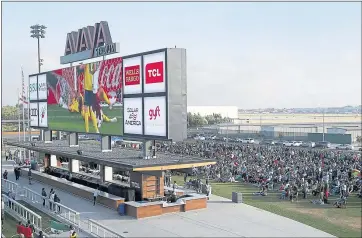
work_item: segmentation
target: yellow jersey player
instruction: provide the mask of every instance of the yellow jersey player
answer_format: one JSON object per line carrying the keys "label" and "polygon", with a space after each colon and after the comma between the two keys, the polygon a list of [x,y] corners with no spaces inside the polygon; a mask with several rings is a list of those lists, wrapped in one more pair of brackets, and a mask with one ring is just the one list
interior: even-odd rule
{"label": "yellow jersey player", "polygon": [[84,96],[83,115],[85,123],[85,131],[89,133],[89,118],[91,118],[94,129],[96,133],[99,133],[96,116],[92,109],[92,105],[94,104],[95,99],[95,95],[93,91],[93,76],[97,69],[98,64],[96,63],[91,63],[83,65],[79,68],[84,69]]}
{"label": "yellow jersey player", "polygon": [[[101,87],[95,96],[95,103],[91,108],[91,109],[96,115],[98,124],[98,128],[100,128],[102,122],[117,122],[117,118],[115,117],[110,119],[104,114],[102,109],[100,106],[100,99],[106,101],[106,95],[103,89]],[[84,98],[78,93],[77,92],[78,95],[71,100],[71,104],[69,106],[69,111],[75,113],[80,113],[83,119],[85,119],[84,116],[84,112],[83,108],[84,102]]]}

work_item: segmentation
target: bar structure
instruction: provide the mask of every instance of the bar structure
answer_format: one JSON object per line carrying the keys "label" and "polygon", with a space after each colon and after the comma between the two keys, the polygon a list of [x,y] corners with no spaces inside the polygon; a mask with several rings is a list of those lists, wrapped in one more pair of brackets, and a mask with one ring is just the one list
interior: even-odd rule
{"label": "bar structure", "polygon": [[[187,156],[181,156],[173,154],[161,153],[157,153],[157,157],[149,159],[144,159],[142,150],[121,148],[104,149],[107,139],[102,138],[101,142],[79,142],[73,134],[69,134],[68,140],[58,141],[46,141],[28,142],[8,141],[4,142],[9,145],[27,149],[33,151],[38,152],[37,155],[45,157],[38,159],[43,163],[45,168],[57,168],[61,167],[60,157],[69,159],[67,170],[70,174],[76,175],[80,173],[80,162],[97,164],[100,171],[99,175],[101,179],[95,179],[99,186],[110,186],[114,183],[113,176],[113,170],[129,171],[129,185],[125,185],[130,189],[134,188],[140,196],[138,200],[124,196],[123,197],[114,195],[109,192],[101,192],[99,202],[105,206],[115,209],[119,209],[120,204],[124,204],[124,214],[137,218],[141,218],[159,215],[172,212],[185,212],[190,210],[207,208],[207,199],[206,195],[198,194],[183,194],[182,191],[174,191],[175,195],[181,198],[175,202],[169,203],[165,202],[165,196],[169,193],[170,188],[166,189],[164,182],[165,171],[170,170],[187,169],[216,164],[216,160]],[[90,200],[95,189],[90,187],[79,184],[38,171],[33,171],[33,179],[49,184],[54,187],[68,191],[73,194]]]}

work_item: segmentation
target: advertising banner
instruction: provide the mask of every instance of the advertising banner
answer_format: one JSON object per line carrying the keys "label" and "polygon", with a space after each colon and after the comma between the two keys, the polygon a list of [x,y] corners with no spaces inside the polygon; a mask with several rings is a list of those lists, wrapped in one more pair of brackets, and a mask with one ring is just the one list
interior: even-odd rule
{"label": "advertising banner", "polygon": [[38,100],[37,87],[37,77],[36,75],[34,76],[30,76],[29,79],[30,83],[29,81],[29,100]]}
{"label": "advertising banner", "polygon": [[124,67],[123,77],[124,81],[124,94],[135,94],[142,93],[142,91],[141,78],[142,74],[141,69],[142,71],[141,64],[141,56],[137,56],[139,57],[136,57],[124,59],[123,63]]}
{"label": "advertising banner", "polygon": [[166,99],[165,95],[160,97],[145,97],[144,100],[144,135],[151,136],[163,136],[163,137],[167,136],[167,132],[166,128],[167,128],[166,118],[167,112],[166,105]]}
{"label": "advertising banner", "polygon": [[47,78],[46,74],[40,74],[42,75],[38,75],[38,84],[37,82],[38,88],[37,86],[38,92],[38,100],[47,100]]}
{"label": "advertising banner", "polygon": [[48,127],[48,123],[47,106],[47,102],[39,102],[38,105],[38,118],[39,127]]}
{"label": "advertising banner", "polygon": [[48,87],[48,125],[51,130],[70,131],[85,133],[100,133],[106,135],[123,135],[122,80],[122,58],[116,58],[57,70],[48,73],[47,77]]}
{"label": "advertising banner", "polygon": [[30,123],[31,127],[38,127],[38,103],[30,103]]}
{"label": "advertising banner", "polygon": [[143,56],[144,74],[144,93],[149,93],[166,92],[165,71],[166,73],[165,66],[165,51],[146,55]]}
{"label": "advertising banner", "polygon": [[127,134],[131,134],[142,135],[143,133],[143,126],[142,122],[143,114],[142,102],[142,98],[125,98],[124,101],[124,118],[125,116],[124,123],[124,133]]}

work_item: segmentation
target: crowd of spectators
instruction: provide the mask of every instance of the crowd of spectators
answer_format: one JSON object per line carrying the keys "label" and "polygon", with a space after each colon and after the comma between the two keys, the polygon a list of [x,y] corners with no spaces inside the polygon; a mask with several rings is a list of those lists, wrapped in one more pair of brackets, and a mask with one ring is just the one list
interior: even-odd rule
{"label": "crowd of spectators", "polygon": [[[199,156],[209,158],[213,158],[217,160],[217,164],[193,169],[193,173],[208,179],[220,182],[235,182],[240,181],[253,184],[261,189],[254,194],[259,195],[266,196],[268,191],[273,190],[280,190],[281,195],[280,199],[290,199],[292,200],[300,195],[305,199],[311,194],[318,197],[311,202],[321,204],[328,203],[328,197],[331,195],[340,195],[340,202],[344,202],[351,192],[357,192],[358,196],[362,197],[361,184],[361,152],[341,150],[276,146],[272,145],[246,144],[236,144],[220,143],[212,141],[199,141],[195,142],[187,142],[167,144],[160,144],[157,151],[190,156]],[[338,206],[341,204],[334,204]]]}

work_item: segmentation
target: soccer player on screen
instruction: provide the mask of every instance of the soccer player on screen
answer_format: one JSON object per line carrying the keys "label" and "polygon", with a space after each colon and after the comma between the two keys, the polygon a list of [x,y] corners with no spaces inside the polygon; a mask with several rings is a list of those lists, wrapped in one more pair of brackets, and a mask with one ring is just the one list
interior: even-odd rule
{"label": "soccer player on screen", "polygon": [[84,99],[83,110],[83,114],[85,125],[85,131],[89,133],[89,119],[91,119],[94,128],[97,134],[98,133],[99,133],[96,116],[91,107],[95,102],[95,94],[93,91],[94,74],[97,70],[99,63],[92,63],[88,64],[82,65],[79,68],[84,70]]}
{"label": "soccer player on screen", "polygon": [[[102,122],[117,122],[117,118],[115,117],[110,119],[104,114],[101,106],[100,105],[101,100],[106,101],[105,98],[106,94],[103,89],[104,88],[100,87],[96,95],[96,99],[94,103],[91,108],[91,110],[95,113],[97,120],[98,124],[98,128],[100,128]],[[72,112],[76,113],[80,113],[84,120],[84,109],[83,111],[84,98],[78,93],[77,97],[73,98],[71,103],[69,107],[69,111]]]}

